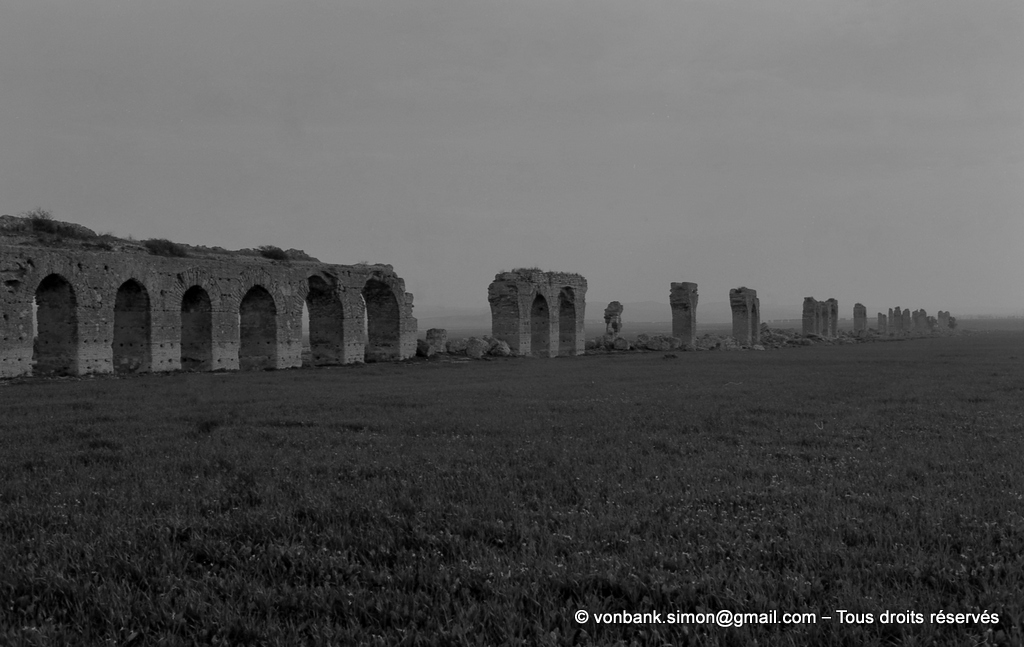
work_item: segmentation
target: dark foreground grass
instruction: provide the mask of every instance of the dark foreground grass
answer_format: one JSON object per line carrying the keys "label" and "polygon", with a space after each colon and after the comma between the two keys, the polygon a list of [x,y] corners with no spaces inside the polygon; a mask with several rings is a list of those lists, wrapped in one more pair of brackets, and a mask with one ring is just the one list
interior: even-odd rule
{"label": "dark foreground grass", "polygon": [[[1024,601],[1024,335],[1005,334],[767,352],[658,354],[460,363],[425,362],[247,374],[201,374],[0,383],[0,644],[366,644],[370,645],[757,644],[839,645],[1020,644]],[[810,612],[817,622],[731,627],[668,624],[668,613],[725,610],[753,613]],[[578,612],[661,612],[663,624],[579,624]],[[929,615],[938,612],[998,614],[998,623],[937,624]],[[886,611],[921,613],[924,623],[881,623]],[[839,622],[839,608],[866,622]]]}

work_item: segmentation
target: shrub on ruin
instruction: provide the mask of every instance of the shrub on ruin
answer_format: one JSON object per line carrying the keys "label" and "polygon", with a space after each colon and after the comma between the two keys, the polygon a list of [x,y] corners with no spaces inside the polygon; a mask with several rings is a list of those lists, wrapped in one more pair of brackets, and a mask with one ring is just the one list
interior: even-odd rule
{"label": "shrub on ruin", "polygon": [[290,259],[287,252],[278,247],[270,245],[264,245],[257,248],[261,256],[273,260],[286,261]]}
{"label": "shrub on ruin", "polygon": [[169,257],[188,257],[188,252],[185,246],[166,239],[146,239],[143,244],[151,254]]}
{"label": "shrub on ruin", "polygon": [[57,233],[58,223],[53,219],[51,211],[38,207],[32,210],[22,213],[21,216],[28,219],[31,229],[36,232],[47,233],[53,234]]}
{"label": "shrub on ruin", "polygon": [[95,237],[95,233],[83,226],[58,221],[54,219],[50,211],[40,207],[18,214],[28,220],[28,228],[32,231],[39,234],[45,234],[56,237],[63,238],[90,239]]}

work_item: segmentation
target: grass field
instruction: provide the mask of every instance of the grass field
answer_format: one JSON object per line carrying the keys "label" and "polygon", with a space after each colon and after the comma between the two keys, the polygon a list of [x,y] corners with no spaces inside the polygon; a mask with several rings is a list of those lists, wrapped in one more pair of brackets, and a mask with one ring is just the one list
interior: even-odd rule
{"label": "grass field", "polygon": [[[758,352],[640,353],[545,360],[427,361],[277,372],[0,381],[0,644],[242,644],[493,645],[633,644],[710,645],[1021,644],[1024,603],[1024,334],[994,333],[958,337]],[[667,614],[724,610],[753,613],[814,612],[816,623],[730,626],[667,624]],[[603,624],[594,614],[661,612],[662,624]],[[987,610],[999,621],[940,624],[929,619],[934,612],[979,613]],[[882,612],[920,612],[922,623],[882,623]],[[840,608],[858,615],[861,622],[840,621]]]}

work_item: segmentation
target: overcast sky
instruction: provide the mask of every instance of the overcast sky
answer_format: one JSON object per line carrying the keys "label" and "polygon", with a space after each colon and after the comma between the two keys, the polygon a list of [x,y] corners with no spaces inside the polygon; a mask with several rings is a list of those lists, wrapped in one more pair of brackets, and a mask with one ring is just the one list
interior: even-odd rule
{"label": "overcast sky", "polygon": [[862,301],[871,314],[896,305],[933,311],[1022,313],[1024,306],[1024,1],[1008,0],[666,2],[529,0],[444,2],[77,1],[6,0],[0,14],[0,213],[16,214],[37,206],[101,232],[236,248],[267,244],[300,249],[331,263],[392,263],[420,308],[482,306],[494,273],[521,265],[581,273],[590,281],[588,318],[598,317],[608,301],[667,301],[670,281],[697,281],[702,303],[726,300],[730,287],[757,288],[764,310],[790,306],[798,317],[803,297],[838,298],[843,317]]}

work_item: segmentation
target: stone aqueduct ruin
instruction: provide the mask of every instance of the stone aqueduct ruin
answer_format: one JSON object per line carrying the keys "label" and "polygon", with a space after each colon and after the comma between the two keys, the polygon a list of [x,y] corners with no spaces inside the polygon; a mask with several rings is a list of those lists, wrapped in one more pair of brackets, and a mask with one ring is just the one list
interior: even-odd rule
{"label": "stone aqueduct ruin", "polygon": [[341,364],[367,360],[409,358],[415,354],[417,324],[412,315],[412,295],[405,292],[404,281],[387,265],[335,265],[306,261],[277,261],[236,255],[178,258],[133,253],[0,245],[0,377],[40,374],[73,374],[150,371],[284,368],[301,366],[303,304],[308,308],[311,360],[314,365]]}
{"label": "stone aqueduct ruin", "polygon": [[833,298],[820,302],[812,297],[805,297],[803,304],[802,319],[802,332],[806,335],[814,334],[827,338],[835,338],[838,334],[838,301]]}
{"label": "stone aqueduct ruin", "polygon": [[[149,254],[138,244],[127,252],[22,243],[0,245],[0,378],[30,375],[190,370],[243,370],[300,367],[303,362],[303,310],[308,311],[309,363],[315,366],[410,358],[417,353],[417,320],[412,316],[413,298],[390,265],[333,265],[311,260],[275,260],[221,250],[181,258]],[[583,354],[585,347],[584,317],[587,280],[578,274],[519,269],[497,274],[488,291],[494,340],[503,341],[515,355],[550,357]],[[929,318],[924,310],[892,309],[877,316],[878,334],[921,333],[955,327],[955,318],[943,311]],[[684,348],[695,348],[697,283],[671,283],[670,301],[673,335]],[[760,303],[755,290],[742,287],[730,291],[734,339],[741,345],[760,344]],[[806,298],[802,307],[803,334],[837,338],[838,301]],[[621,327],[622,305],[613,301],[605,312],[606,337],[616,338]],[[867,334],[866,308],[859,303],[854,306],[854,334]],[[431,330],[425,345],[445,347],[444,330]]]}
{"label": "stone aqueduct ruin", "polygon": [[487,291],[492,317],[492,337],[505,342],[514,353],[520,355],[546,357],[583,354],[585,347],[584,315],[587,286],[586,279],[577,274],[542,271],[538,269],[519,269],[497,275]]}

